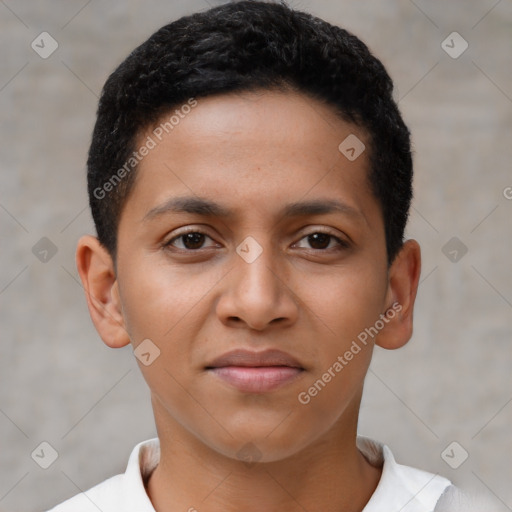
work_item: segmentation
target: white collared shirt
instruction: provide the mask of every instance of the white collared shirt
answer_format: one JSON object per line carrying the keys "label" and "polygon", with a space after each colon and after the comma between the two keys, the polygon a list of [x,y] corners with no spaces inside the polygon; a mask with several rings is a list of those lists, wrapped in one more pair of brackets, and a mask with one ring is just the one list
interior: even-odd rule
{"label": "white collared shirt", "polygon": [[[382,466],[382,475],[375,491],[362,512],[432,512],[444,491],[451,485],[450,481],[443,477],[397,463],[387,446],[362,436],[358,436],[357,441],[358,448],[372,465]],[[146,492],[144,482],[159,463],[160,449],[158,437],[137,444],[131,452],[125,473],[114,476],[52,508],[49,512],[122,512],[156,512]]]}

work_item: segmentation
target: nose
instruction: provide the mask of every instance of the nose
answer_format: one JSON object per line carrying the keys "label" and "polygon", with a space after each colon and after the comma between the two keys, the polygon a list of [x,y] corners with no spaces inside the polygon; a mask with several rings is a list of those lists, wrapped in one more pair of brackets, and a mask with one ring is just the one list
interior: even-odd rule
{"label": "nose", "polygon": [[[288,326],[294,323],[298,316],[298,302],[286,281],[290,282],[289,269],[277,256],[268,245],[255,244],[253,239],[252,244],[244,247],[249,251],[241,251],[234,255],[234,267],[226,277],[225,287],[217,303],[217,314],[223,323],[232,327],[243,327],[261,331],[272,325]],[[253,260],[256,245],[259,255]]]}

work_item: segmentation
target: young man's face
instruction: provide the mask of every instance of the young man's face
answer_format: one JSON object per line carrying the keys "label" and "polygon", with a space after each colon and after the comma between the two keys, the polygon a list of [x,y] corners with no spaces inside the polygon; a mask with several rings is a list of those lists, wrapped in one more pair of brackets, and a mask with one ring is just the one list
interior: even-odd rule
{"label": "young man's face", "polygon": [[[364,132],[334,115],[330,108],[300,94],[268,92],[233,94],[202,99],[160,142],[153,132],[155,125],[138,139],[142,146],[150,135],[157,144],[138,165],[136,184],[123,210],[118,233],[117,280],[111,290],[119,300],[124,326],[135,349],[144,339],[147,365],[138,362],[151,391],[158,430],[172,432],[233,458],[251,457],[263,461],[280,460],[329,437],[354,431],[364,379],[375,340],[367,333],[378,331],[377,341],[392,330],[406,310],[381,318],[394,302],[415,293],[414,270],[406,270],[394,280],[389,278],[382,212],[367,183],[369,142]],[[350,146],[344,154],[337,148],[349,135],[355,135],[368,149],[354,160]],[[102,332],[103,339],[112,346],[123,345],[123,334],[118,333],[115,342]],[[413,292],[400,289],[400,280],[412,282]],[[259,357],[269,350],[285,353],[266,359]],[[396,346],[406,343],[398,332]],[[228,354],[236,349],[250,354]],[[200,201],[213,207],[198,207]]]}

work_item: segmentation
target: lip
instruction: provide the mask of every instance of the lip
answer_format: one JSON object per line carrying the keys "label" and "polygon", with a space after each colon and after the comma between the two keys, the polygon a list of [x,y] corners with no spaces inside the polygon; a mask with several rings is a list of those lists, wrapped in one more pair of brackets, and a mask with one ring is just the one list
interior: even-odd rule
{"label": "lip", "polygon": [[206,366],[207,369],[231,366],[256,367],[285,366],[295,368],[303,368],[297,360],[287,353],[276,349],[270,349],[258,352],[241,349],[235,349],[224,354],[214,360]]}
{"label": "lip", "polygon": [[272,349],[259,352],[244,350],[234,350],[224,354],[217,358],[205,367],[207,371],[242,392],[257,393],[262,393],[271,391],[284,386],[295,380],[304,370],[298,361],[290,355],[279,350]]}

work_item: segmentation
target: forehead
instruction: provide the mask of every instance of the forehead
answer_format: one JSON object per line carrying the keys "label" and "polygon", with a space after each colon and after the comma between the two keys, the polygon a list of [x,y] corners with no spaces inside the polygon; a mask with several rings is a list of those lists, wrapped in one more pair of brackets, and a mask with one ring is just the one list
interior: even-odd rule
{"label": "forehead", "polygon": [[223,204],[234,215],[250,210],[271,213],[285,204],[296,203],[301,199],[312,199],[316,196],[343,202],[350,209],[366,211],[376,206],[367,182],[368,156],[364,150],[355,160],[348,159],[340,149],[340,144],[355,137],[366,145],[366,135],[363,130],[339,118],[330,107],[299,93],[265,91],[221,95],[198,99],[176,107],[139,136],[137,147],[147,144],[152,146],[139,163],[130,207],[138,207],[138,219],[147,218],[149,212],[175,197],[184,196],[196,196]]}

